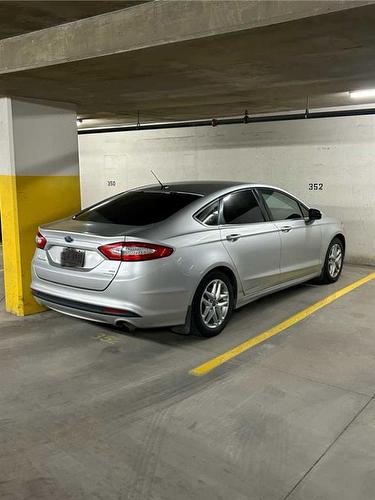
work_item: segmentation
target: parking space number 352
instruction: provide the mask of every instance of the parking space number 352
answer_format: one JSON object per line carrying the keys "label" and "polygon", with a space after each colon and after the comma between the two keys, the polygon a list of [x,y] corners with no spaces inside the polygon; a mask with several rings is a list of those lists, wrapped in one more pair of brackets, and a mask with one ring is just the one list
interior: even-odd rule
{"label": "parking space number 352", "polygon": [[311,191],[323,190],[324,184],[322,183],[309,183],[308,185],[308,189]]}

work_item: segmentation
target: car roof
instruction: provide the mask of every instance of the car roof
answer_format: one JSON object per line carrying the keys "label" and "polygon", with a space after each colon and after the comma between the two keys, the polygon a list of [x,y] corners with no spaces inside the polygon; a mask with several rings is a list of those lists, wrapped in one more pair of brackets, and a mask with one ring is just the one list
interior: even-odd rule
{"label": "car roof", "polygon": [[158,190],[173,191],[189,193],[203,195],[203,196],[212,194],[218,191],[224,190],[230,188],[245,186],[248,186],[253,183],[246,182],[222,181],[187,181],[183,182],[173,182],[165,184],[165,188],[163,188],[158,184],[150,185],[141,189],[144,191],[153,191]]}

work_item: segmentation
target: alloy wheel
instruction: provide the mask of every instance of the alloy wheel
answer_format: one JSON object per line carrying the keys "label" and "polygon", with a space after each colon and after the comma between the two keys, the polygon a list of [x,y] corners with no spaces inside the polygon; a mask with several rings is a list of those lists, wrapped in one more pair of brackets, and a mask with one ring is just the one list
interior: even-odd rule
{"label": "alloy wheel", "polygon": [[331,248],[329,253],[328,260],[328,271],[331,278],[336,278],[340,272],[342,264],[343,255],[342,254],[342,250],[339,244],[335,243]]}
{"label": "alloy wheel", "polygon": [[200,310],[201,318],[205,326],[212,329],[219,327],[224,321],[228,313],[230,301],[229,292],[228,288],[224,281],[217,279],[213,279],[206,287],[202,294],[200,304]]}

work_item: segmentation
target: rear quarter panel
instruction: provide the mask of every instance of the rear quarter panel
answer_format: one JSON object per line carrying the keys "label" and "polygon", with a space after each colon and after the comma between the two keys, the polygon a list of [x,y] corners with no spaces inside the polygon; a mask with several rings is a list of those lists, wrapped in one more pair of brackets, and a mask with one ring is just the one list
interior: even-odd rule
{"label": "rear quarter panel", "polygon": [[[190,304],[192,300],[197,287],[204,276],[213,269],[219,267],[225,267],[230,269],[235,276],[238,284],[240,283],[237,271],[232,262],[221,240],[221,235],[218,228],[207,228],[203,227],[188,233],[177,235],[166,240],[166,243],[175,248],[175,263],[177,271],[181,278],[186,282],[189,293],[188,303]],[[240,293],[241,289],[236,291]]]}

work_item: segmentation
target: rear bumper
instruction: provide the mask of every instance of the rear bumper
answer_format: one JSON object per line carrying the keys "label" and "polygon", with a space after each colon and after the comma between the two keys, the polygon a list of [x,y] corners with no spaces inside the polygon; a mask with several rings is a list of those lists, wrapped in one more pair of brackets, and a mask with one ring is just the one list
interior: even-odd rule
{"label": "rear bumper", "polygon": [[52,304],[56,307],[62,307],[68,310],[73,309],[79,311],[83,314],[87,313],[98,314],[104,317],[113,316],[117,318],[138,318],[142,316],[132,311],[109,307],[93,304],[81,302],[62,297],[60,297],[46,293],[33,289],[31,289],[33,296],[42,303],[48,303]]}
{"label": "rear bumper", "polygon": [[[161,272],[161,264],[158,269],[155,265],[147,265],[148,273],[138,274],[135,266],[121,269],[116,277],[106,289],[102,291],[90,290],[68,286],[44,280],[37,275],[33,265],[31,289],[34,296],[38,303],[59,312],[83,319],[116,325],[125,323],[136,328],[166,327],[184,324],[190,300],[191,292],[186,282],[176,273]],[[183,283],[181,287],[180,279]]]}
{"label": "rear bumper", "polygon": [[128,318],[117,316],[105,314],[96,313],[89,311],[81,309],[77,309],[59,304],[55,302],[51,302],[45,299],[41,299],[35,296],[35,300],[40,304],[50,309],[63,314],[84,320],[103,323],[112,325],[117,326],[126,326],[130,329],[141,328],[144,326],[141,324],[134,324],[134,318]]}

